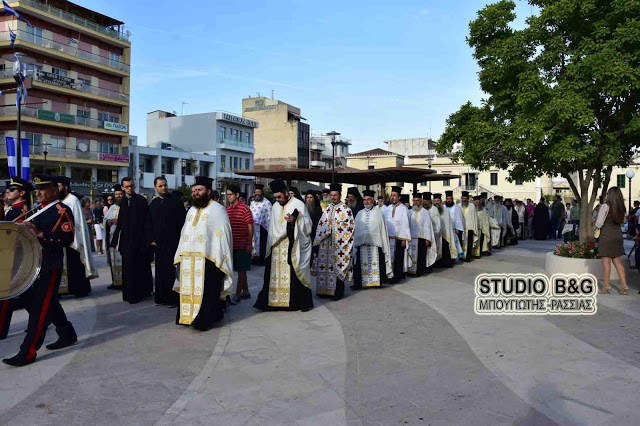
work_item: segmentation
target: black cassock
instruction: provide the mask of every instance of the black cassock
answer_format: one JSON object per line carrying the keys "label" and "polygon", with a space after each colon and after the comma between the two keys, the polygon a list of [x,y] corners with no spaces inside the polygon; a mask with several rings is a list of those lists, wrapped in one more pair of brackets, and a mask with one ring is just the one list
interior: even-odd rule
{"label": "black cassock", "polygon": [[536,240],[545,240],[548,234],[548,228],[550,220],[549,217],[549,209],[544,203],[540,203],[535,207],[533,220],[534,234]]}
{"label": "black cassock", "polygon": [[[201,331],[205,331],[210,329],[223,318],[227,306],[226,301],[220,299],[225,275],[214,263],[209,260],[205,260],[205,265],[204,288],[202,302],[197,315],[191,324],[195,328]],[[177,310],[176,324],[179,324],[180,314],[179,306]],[[175,273],[171,276],[175,279]]]}
{"label": "black cassock", "polygon": [[266,260],[263,289],[259,293],[256,303],[254,304],[254,308],[264,311],[276,311],[280,310],[291,311],[295,311],[299,310],[306,311],[313,308],[312,294],[311,289],[303,285],[298,278],[292,265],[291,255],[294,241],[294,223],[287,223],[288,252],[287,259],[290,269],[290,299],[288,307],[275,307],[269,306],[269,288],[271,272],[271,254]]}
{"label": "black cassock", "polygon": [[[441,259],[437,261],[436,266],[439,267],[443,267],[452,268],[455,263],[455,259],[452,258],[451,255],[449,243],[442,237],[442,255]],[[454,235],[454,239],[458,237]]]}
{"label": "black cassock", "polygon": [[169,194],[164,197],[158,197],[153,200],[149,207],[153,231],[153,240],[157,244],[154,248],[155,258],[155,302],[159,304],[178,305],[179,295],[172,290],[175,279],[174,257],[180,240],[181,231],[187,214],[179,196]]}
{"label": "black cassock", "polygon": [[[150,245],[152,241],[152,227],[148,204],[145,198],[137,193],[130,198],[123,198],[120,207],[117,227],[115,233],[117,237],[112,240],[112,247],[119,245],[119,250],[122,256],[123,300],[133,304],[139,302],[151,294],[153,287],[153,281],[150,262]],[[172,273],[171,277],[175,277],[175,273]]]}

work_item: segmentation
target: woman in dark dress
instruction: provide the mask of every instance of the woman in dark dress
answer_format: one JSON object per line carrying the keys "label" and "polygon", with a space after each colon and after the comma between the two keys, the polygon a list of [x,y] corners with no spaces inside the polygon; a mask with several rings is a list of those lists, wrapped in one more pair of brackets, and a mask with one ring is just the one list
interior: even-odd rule
{"label": "woman in dark dress", "polygon": [[611,187],[607,193],[605,203],[600,207],[596,224],[596,228],[600,230],[600,236],[598,242],[598,253],[602,260],[604,272],[604,277],[603,289],[599,292],[602,294],[608,294],[610,289],[610,282],[611,264],[612,260],[621,281],[621,285],[620,294],[625,295],[628,293],[626,274],[622,261],[622,257],[625,253],[623,245],[623,239],[621,227],[625,219],[626,211],[622,194],[618,187]]}

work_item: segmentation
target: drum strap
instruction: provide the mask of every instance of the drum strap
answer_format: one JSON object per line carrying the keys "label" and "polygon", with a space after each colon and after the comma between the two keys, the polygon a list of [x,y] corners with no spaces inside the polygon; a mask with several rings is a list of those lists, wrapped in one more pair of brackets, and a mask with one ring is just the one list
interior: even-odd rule
{"label": "drum strap", "polygon": [[55,200],[55,201],[49,204],[45,207],[41,209],[36,213],[34,215],[27,219],[24,220],[26,221],[30,221],[32,220],[39,215],[50,208],[60,202],[58,201],[60,200]]}

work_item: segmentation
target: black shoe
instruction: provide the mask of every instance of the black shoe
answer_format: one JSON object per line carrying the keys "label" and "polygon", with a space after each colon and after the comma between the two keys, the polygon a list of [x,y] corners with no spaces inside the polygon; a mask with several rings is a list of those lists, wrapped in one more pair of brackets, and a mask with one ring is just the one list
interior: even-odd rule
{"label": "black shoe", "polygon": [[30,361],[25,358],[21,353],[18,353],[18,354],[11,358],[7,358],[2,360],[2,362],[8,365],[18,367],[25,366],[35,362],[35,357],[31,360]]}
{"label": "black shoe", "polygon": [[241,299],[250,299],[251,297],[250,293],[246,293],[248,294],[243,294],[241,297]]}
{"label": "black shoe", "polygon": [[64,339],[60,338],[55,342],[46,346],[47,349],[52,350],[56,350],[65,348],[73,345],[78,341],[77,337],[72,337],[74,338],[68,338]]}
{"label": "black shoe", "polygon": [[122,286],[117,286],[114,284],[112,284],[108,286],[107,289],[112,290],[120,290],[120,291],[122,290]]}

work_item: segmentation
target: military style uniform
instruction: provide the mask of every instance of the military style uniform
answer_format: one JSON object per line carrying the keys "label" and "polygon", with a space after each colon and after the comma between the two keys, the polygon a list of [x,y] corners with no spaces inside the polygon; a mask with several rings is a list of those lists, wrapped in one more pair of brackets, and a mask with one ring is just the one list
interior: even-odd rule
{"label": "military style uniform", "polygon": [[20,352],[14,358],[2,360],[7,364],[19,366],[29,364],[35,360],[37,350],[42,346],[49,323],[54,323],[59,340],[55,343],[46,347],[50,349],[58,349],[77,342],[77,335],[72,325],[68,320],[60,303],[58,293],[63,265],[63,247],[68,247],[74,241],[74,225],[72,212],[67,206],[57,201],[47,205],[42,206],[29,220],[43,233],[39,240],[43,248],[43,257],[41,271],[33,285],[32,290],[26,302],[30,307],[27,334],[20,348]]}
{"label": "military style uniform", "polygon": [[5,218],[6,221],[12,221],[21,222],[26,219],[26,215],[28,211],[27,203],[26,201],[22,201],[12,205],[6,213]]}

